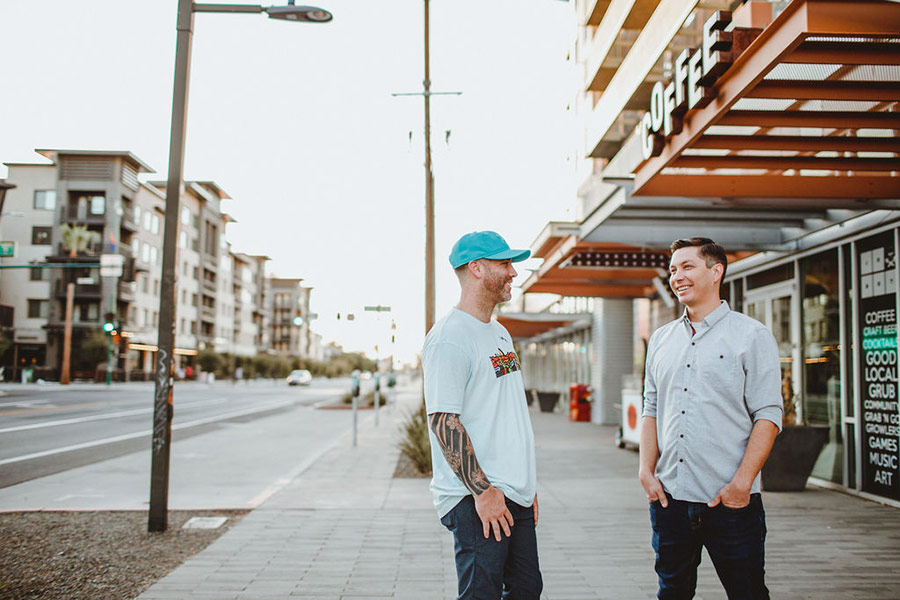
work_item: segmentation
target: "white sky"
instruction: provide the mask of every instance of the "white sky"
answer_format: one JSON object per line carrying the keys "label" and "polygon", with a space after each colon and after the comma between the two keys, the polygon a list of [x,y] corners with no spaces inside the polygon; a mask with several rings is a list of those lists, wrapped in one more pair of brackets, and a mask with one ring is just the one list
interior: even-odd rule
{"label": "white sky", "polygon": [[[223,208],[239,221],[226,231],[235,251],[272,256],[269,271],[280,277],[301,277],[314,288],[311,310],[319,315],[312,329],[354,351],[389,347],[389,319],[362,312],[365,305],[389,305],[397,325],[395,356],[412,361],[421,346],[424,326],[424,227],[423,98],[390,96],[392,92],[421,92],[423,73],[423,0],[323,0],[318,4],[336,15],[330,24],[298,24],[271,20],[262,15],[195,14],[185,165],[185,179],[214,180],[233,197]],[[566,60],[574,32],[573,3],[556,0],[431,0],[431,91],[463,91],[463,96],[432,97],[432,139],[435,178],[438,318],[456,303],[459,290],[446,258],[454,241],[469,230],[496,229],[515,247],[528,247],[548,221],[573,219],[576,139],[572,112],[566,110],[575,89],[575,60]],[[33,148],[129,150],[166,177],[175,44],[176,0],[1,0],[0,5],[0,162],[41,162]],[[336,321],[336,313],[356,313],[356,322]]]}

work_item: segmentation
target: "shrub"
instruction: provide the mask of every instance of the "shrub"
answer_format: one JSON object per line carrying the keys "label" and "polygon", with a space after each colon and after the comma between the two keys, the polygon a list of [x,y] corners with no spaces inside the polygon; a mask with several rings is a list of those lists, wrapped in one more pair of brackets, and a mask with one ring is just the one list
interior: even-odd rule
{"label": "shrub", "polygon": [[202,370],[206,372],[216,373],[226,364],[226,358],[210,349],[205,349],[198,353],[197,358],[197,363]]}
{"label": "shrub", "polygon": [[428,422],[424,399],[418,410],[411,413],[401,427],[402,438],[398,445],[401,452],[409,458],[421,473],[428,474],[432,473],[431,453]]}

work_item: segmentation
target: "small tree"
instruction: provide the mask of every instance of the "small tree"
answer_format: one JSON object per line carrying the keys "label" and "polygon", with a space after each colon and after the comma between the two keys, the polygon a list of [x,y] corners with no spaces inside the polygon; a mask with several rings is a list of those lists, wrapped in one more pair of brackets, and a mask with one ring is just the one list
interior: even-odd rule
{"label": "small tree", "polygon": [[418,410],[410,414],[401,427],[402,437],[398,445],[402,453],[410,459],[420,473],[427,474],[432,473],[431,450],[430,445],[428,421],[424,398]]}
{"label": "small tree", "polygon": [[197,358],[197,363],[203,371],[216,373],[225,365],[225,358],[214,351],[210,349],[206,349],[198,353]]}
{"label": "small tree", "polygon": [[74,225],[64,224],[61,228],[61,238],[63,247],[69,251],[69,256],[74,258],[79,253],[84,252],[91,246],[99,242],[101,237],[98,232],[89,230],[86,225]]}
{"label": "small tree", "polygon": [[0,357],[2,357],[11,345],[11,342],[7,336],[0,330]]}

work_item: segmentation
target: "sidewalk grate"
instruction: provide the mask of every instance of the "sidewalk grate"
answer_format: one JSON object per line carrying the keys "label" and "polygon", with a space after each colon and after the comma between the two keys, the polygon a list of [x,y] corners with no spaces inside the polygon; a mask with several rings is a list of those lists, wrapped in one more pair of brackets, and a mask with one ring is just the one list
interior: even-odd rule
{"label": "sidewalk grate", "polygon": [[227,517],[192,517],[184,524],[182,528],[187,529],[216,529],[223,525],[227,521]]}

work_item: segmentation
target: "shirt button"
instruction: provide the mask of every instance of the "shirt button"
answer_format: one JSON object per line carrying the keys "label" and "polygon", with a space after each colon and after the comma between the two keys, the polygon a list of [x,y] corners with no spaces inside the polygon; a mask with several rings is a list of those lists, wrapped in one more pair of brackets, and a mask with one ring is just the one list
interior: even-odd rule
{"label": "shirt button", "polygon": [[690,364],[687,364],[687,368],[690,368]]}
{"label": "shirt button", "polygon": [[685,411],[683,410],[682,409],[681,414],[685,414]]}
{"label": "shirt button", "polygon": [[690,344],[693,346],[697,345],[693,342]]}
{"label": "shirt button", "polygon": [[679,437],[682,438],[685,436],[682,434],[681,433]]}
{"label": "shirt button", "polygon": [[683,391],[687,392],[688,391],[687,388],[683,388]]}
{"label": "shirt button", "polygon": [[684,462],[683,459],[679,459],[679,462],[682,463]]}

